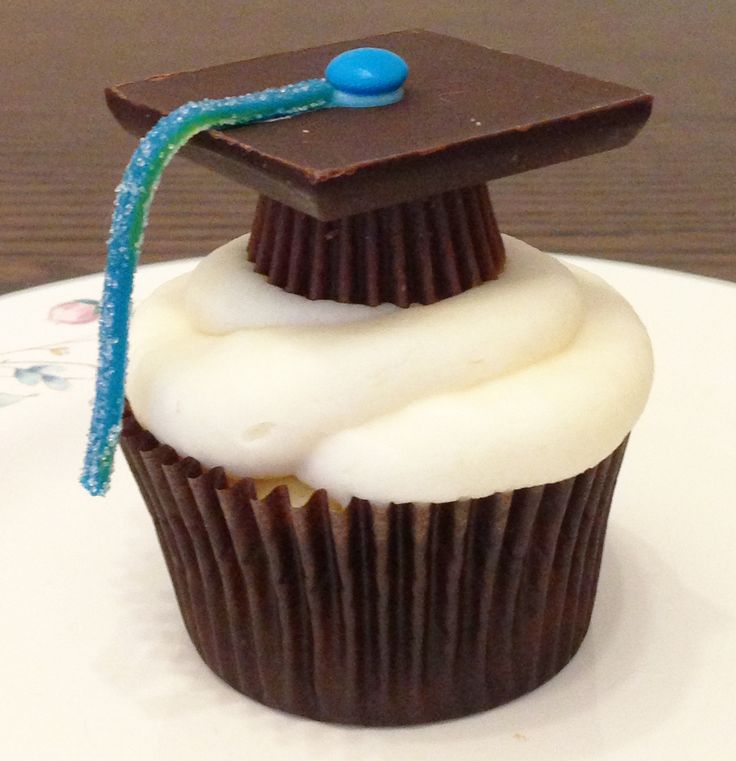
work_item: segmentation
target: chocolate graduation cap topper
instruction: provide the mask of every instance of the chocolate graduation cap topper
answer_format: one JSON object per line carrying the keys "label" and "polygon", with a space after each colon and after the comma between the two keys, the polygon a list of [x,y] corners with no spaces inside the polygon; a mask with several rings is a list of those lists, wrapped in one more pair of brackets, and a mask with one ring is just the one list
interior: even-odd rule
{"label": "chocolate graduation cap topper", "polygon": [[503,249],[484,184],[489,180],[622,146],[631,140],[649,117],[652,98],[642,92],[439,34],[414,29],[153,78],[108,89],[108,104],[121,125],[136,134],[144,134],[157,119],[185,101],[259,89],[276,82],[320,75],[332,57],[353,46],[390,48],[407,62],[410,72],[405,97],[392,108],[357,111],[319,111],[301,118],[201,134],[183,149],[183,154],[255,189],[261,194],[251,238],[249,256],[272,283],[309,297],[372,304],[388,301],[404,306],[412,302],[429,303],[495,277],[503,265]]}
{"label": "chocolate graduation cap topper", "polygon": [[[100,344],[95,403],[81,483],[94,495],[107,491],[122,416],[132,284],[150,205],[164,168],[178,150],[258,190],[261,194],[249,246],[249,257],[270,282],[302,296],[374,305],[386,301],[402,306],[439,301],[499,275],[505,256],[485,184],[487,180],[614,148],[629,142],[649,116],[652,98],[644,93],[434,33],[408,31],[148,79],[106,90],[108,104],[119,121],[132,132],[145,135],[133,155],[116,192],[100,321]],[[405,94],[402,87],[409,70],[412,75]]]}

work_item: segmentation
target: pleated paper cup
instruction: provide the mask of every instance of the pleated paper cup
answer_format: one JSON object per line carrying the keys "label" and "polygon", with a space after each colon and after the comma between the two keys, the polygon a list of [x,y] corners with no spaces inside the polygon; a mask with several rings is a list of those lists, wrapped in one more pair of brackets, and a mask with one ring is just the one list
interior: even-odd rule
{"label": "pleated paper cup", "polygon": [[259,500],[249,478],[230,485],[222,468],[208,469],[159,442],[129,415],[125,421],[122,446],[152,517],[188,633],[207,665],[233,688],[270,707],[324,721],[363,725],[405,725],[458,717],[500,705],[539,686],[563,668],[579,648],[589,625],[595,596],[609,508],[626,441],[598,465],[566,481],[449,503],[376,506],[354,498],[345,509],[331,509],[326,492],[317,490],[305,506],[293,507],[285,486]]}

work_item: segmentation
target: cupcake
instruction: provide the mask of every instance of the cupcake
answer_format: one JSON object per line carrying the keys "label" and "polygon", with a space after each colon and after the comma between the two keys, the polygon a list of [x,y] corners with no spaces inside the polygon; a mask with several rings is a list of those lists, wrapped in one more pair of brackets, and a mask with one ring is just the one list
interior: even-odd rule
{"label": "cupcake", "polygon": [[[439,35],[412,31],[149,80],[109,90],[107,99],[120,122],[137,133],[180,103],[215,98],[317,75],[337,52],[363,45],[328,67],[328,80],[350,104],[376,108],[320,110],[287,119],[201,135],[188,145],[190,156],[257,187],[263,193],[251,235],[229,242],[202,260],[193,272],[167,283],[138,307],[133,318],[121,444],[154,522],[189,636],[209,667],[238,691],[274,708],[326,721],[368,725],[406,725],[462,716],[507,702],[552,678],[577,652],[590,622],[612,494],[628,437],[646,402],[652,375],[651,350],[645,329],[624,299],[599,279],[498,231],[484,180],[623,145],[634,136],[649,114],[651,99],[645,94]],[[402,56],[411,71],[404,90],[400,63],[373,48],[378,45]],[[350,66],[368,73],[369,82],[352,80]],[[370,76],[377,59],[376,77],[390,80],[383,92]]]}

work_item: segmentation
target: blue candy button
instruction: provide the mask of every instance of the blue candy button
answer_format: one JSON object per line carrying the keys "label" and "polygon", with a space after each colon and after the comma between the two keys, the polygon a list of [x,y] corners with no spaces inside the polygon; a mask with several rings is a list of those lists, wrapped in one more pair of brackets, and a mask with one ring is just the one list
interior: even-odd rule
{"label": "blue candy button", "polygon": [[352,95],[363,96],[372,96],[388,94],[400,90],[408,75],[408,66],[402,58],[389,50],[365,47],[347,51],[334,58],[326,68],[325,75],[327,80],[335,89]]}

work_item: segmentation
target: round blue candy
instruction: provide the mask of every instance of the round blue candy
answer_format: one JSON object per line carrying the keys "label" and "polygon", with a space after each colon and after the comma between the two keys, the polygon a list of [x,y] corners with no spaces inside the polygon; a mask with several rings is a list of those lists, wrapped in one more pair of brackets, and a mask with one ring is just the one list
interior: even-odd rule
{"label": "round blue candy", "polygon": [[328,82],[337,90],[356,95],[380,95],[398,90],[402,86],[408,75],[408,66],[402,58],[389,50],[366,47],[347,51],[334,58],[326,68],[325,75]]}

